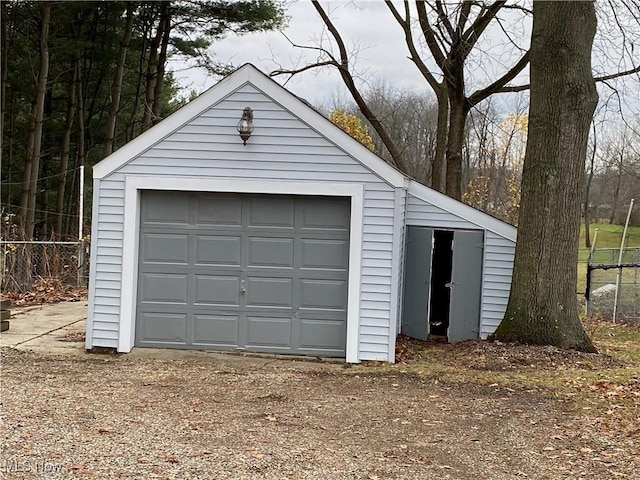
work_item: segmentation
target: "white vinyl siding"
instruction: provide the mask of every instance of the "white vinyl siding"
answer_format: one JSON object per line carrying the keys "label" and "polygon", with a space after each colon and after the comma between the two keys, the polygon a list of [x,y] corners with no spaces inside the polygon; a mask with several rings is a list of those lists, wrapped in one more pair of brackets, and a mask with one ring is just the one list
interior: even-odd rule
{"label": "white vinyl siding", "polygon": [[[299,119],[251,85],[246,84],[100,181],[98,216],[96,239],[95,293],[92,307],[93,324],[91,346],[117,347],[121,271],[116,266],[122,263],[122,253],[125,179],[127,175],[143,175],[164,176],[175,179],[175,189],[180,190],[180,177],[219,180],[250,180],[349,183],[364,185],[364,205],[359,346],[360,360],[388,360],[389,344],[389,326],[390,316],[394,212],[394,188]],[[254,133],[244,147],[235,127],[242,111],[248,105],[254,110]]]}
{"label": "white vinyl siding", "polygon": [[478,226],[466,220],[410,194],[407,200],[406,224],[414,226],[423,226],[446,230],[449,229],[462,229],[466,230],[473,229],[481,229]]}
{"label": "white vinyl siding", "polygon": [[492,232],[486,231],[485,236],[485,258],[483,272],[483,285],[482,314],[483,318],[480,335],[484,338],[493,333],[500,323],[504,315],[509,297],[515,251],[515,243]]}
{"label": "white vinyl siding", "polygon": [[95,266],[92,272],[95,284],[92,318],[91,340],[90,345],[104,347],[116,348],[118,343],[118,323],[120,308],[120,287],[122,279],[122,258],[124,203],[124,181],[102,180],[100,184],[99,195],[99,204],[97,208],[98,222],[98,230],[93,232],[92,241],[96,243],[95,252],[96,259]]}
{"label": "white vinyl siding", "polygon": [[[485,229],[484,262],[483,260],[481,311],[480,328],[480,337],[484,338],[493,333],[501,321],[505,311],[509,295],[515,249],[515,242]],[[423,226],[438,229],[478,230],[483,228],[476,224],[409,194],[407,201],[406,225]]]}

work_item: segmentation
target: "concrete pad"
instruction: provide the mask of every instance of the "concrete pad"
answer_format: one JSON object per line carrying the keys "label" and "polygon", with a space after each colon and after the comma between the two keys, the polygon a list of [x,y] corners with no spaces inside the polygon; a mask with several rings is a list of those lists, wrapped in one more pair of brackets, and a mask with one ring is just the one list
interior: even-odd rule
{"label": "concrete pad", "polygon": [[[10,330],[0,333],[0,347],[11,347],[22,350],[28,350],[47,355],[59,355],[82,356],[89,358],[93,355],[97,357],[103,354],[88,354],[86,350],[84,341],[62,341],[69,334],[86,331],[87,302],[66,302],[13,309]],[[221,366],[253,368],[263,368],[267,366],[300,370],[310,370],[345,367],[344,361],[330,359],[318,361],[316,357],[304,357],[262,354],[208,351],[185,349],[134,348],[130,353],[122,354],[123,357],[135,359],[186,360],[203,361]]]}
{"label": "concrete pad", "polygon": [[84,352],[84,342],[60,342],[60,338],[70,331],[86,331],[86,316],[87,306],[86,302],[63,302],[56,304],[33,306],[13,309],[10,324],[10,329],[0,334],[0,346],[7,346],[22,349],[36,349],[43,352],[52,353],[59,349],[66,351],[72,350],[80,352]]}

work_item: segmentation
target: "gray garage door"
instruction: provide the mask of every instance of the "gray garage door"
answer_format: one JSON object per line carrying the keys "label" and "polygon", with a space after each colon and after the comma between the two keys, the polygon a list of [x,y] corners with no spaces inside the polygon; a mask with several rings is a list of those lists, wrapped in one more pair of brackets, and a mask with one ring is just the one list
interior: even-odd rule
{"label": "gray garage door", "polygon": [[136,340],[136,346],[211,349],[221,349],[345,357],[350,205],[348,198],[146,191],[142,193]]}

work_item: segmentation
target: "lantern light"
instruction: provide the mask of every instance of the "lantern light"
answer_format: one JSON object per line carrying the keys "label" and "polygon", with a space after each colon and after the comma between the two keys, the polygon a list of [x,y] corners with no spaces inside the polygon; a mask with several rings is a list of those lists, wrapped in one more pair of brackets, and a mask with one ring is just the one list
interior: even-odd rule
{"label": "lantern light", "polygon": [[237,129],[243,142],[245,146],[247,141],[250,137],[253,131],[253,110],[249,107],[245,107],[241,118],[237,125]]}

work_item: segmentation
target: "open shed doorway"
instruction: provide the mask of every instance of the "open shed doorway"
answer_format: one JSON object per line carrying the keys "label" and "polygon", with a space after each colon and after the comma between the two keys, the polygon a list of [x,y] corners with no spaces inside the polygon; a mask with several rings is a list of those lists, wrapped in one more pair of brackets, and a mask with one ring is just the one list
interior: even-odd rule
{"label": "open shed doorway", "polygon": [[401,332],[411,337],[424,340],[431,336],[445,338],[450,342],[454,342],[477,338],[479,333],[482,279],[483,244],[484,236],[482,231],[463,231],[439,230],[425,227],[409,226],[407,230],[403,307]]}

